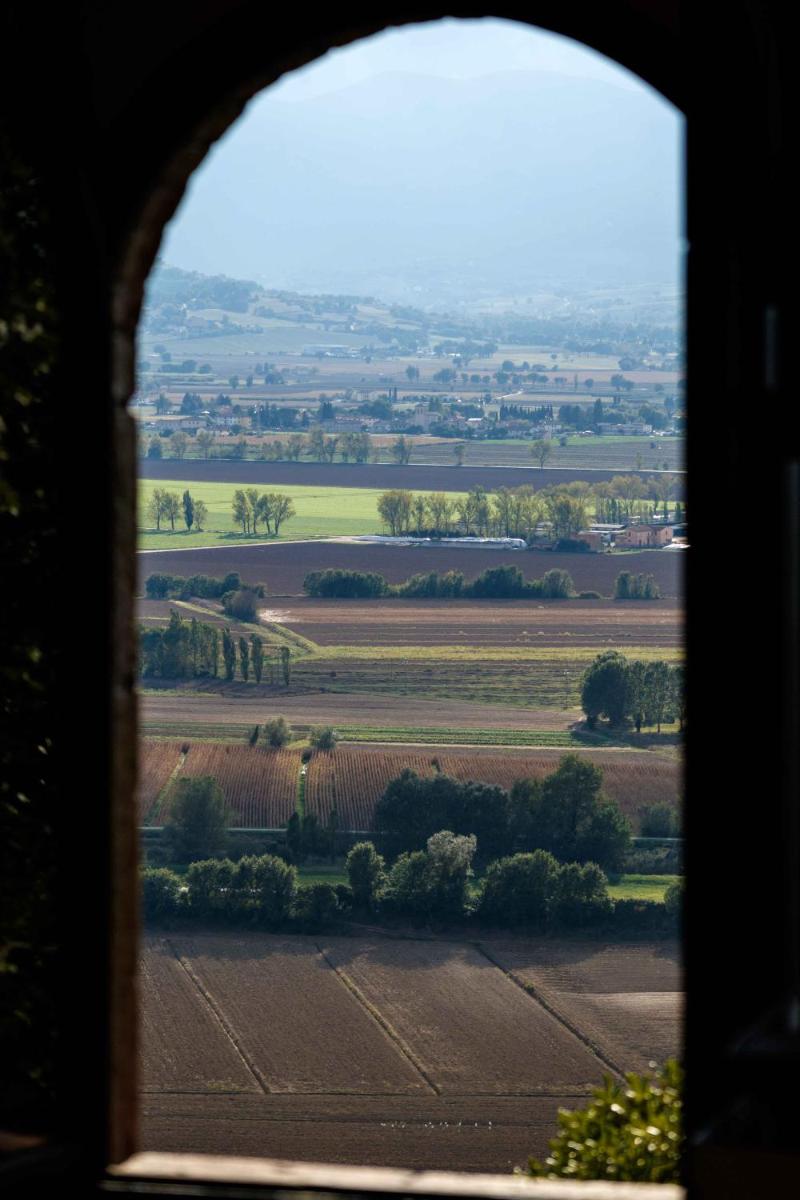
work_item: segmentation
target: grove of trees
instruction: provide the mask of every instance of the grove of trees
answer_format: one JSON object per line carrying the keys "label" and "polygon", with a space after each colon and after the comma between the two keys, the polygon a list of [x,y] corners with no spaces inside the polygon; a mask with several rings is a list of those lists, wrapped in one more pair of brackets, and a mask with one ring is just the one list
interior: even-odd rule
{"label": "grove of trees", "polygon": [[629,660],[618,651],[606,651],[597,657],[584,672],[581,689],[581,704],[585,714],[587,726],[593,730],[599,718],[605,718],[612,727],[620,726],[629,719],[638,733],[644,725],[656,725],[659,732],[662,724],[678,719],[682,732],[685,719],[683,691],[683,668],[660,661]]}

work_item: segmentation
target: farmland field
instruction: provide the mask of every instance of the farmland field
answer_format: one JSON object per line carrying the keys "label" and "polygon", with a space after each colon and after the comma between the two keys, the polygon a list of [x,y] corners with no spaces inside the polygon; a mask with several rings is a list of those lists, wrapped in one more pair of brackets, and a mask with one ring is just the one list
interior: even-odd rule
{"label": "farmland field", "polygon": [[[251,542],[262,536],[267,545],[280,541],[333,536],[348,536],[381,533],[381,523],[377,511],[377,501],[381,491],[374,488],[348,487],[333,489],[319,485],[313,486],[281,485],[281,491],[292,499],[296,512],[281,528],[278,538],[243,533],[240,525],[235,522],[232,513],[232,502],[235,485],[217,482],[195,483],[191,489],[194,499],[203,501],[209,511],[204,531],[188,530],[179,522],[175,531],[163,522],[159,532],[152,526],[145,513],[154,488],[160,485],[152,481],[140,480],[138,492],[139,504],[139,545],[141,549],[177,549],[228,544],[237,540]],[[180,493],[187,484],[171,475],[164,482],[164,488]]]}
{"label": "farmland field", "polygon": [[[510,789],[516,780],[527,777],[541,778],[556,769],[565,750],[559,748],[528,751],[506,748],[502,752],[472,747],[389,748],[377,745],[340,745],[333,753],[315,754],[309,765],[305,794],[307,811],[315,813],[324,824],[332,808],[336,808],[341,829],[371,831],[375,806],[390,780],[408,766],[420,775],[431,777],[438,771],[464,781],[478,781]],[[603,788],[638,830],[639,810],[654,803],[677,804],[680,787],[680,764],[673,758],[654,751],[616,750],[575,750],[603,770]]]}
{"label": "farmland field", "polygon": [[[489,491],[526,484],[536,489],[583,480],[595,483],[608,480],[619,474],[640,474],[645,479],[655,471],[654,463],[638,472],[635,465],[637,450],[627,444],[648,439],[597,439],[615,444],[608,463],[595,470],[567,463],[563,466],[533,467],[527,443],[508,443],[518,448],[513,466],[489,466],[503,443],[480,442],[482,458],[478,459],[478,446],[468,446],[465,466],[452,466],[452,452],[446,447],[450,461],[445,464],[446,454],[432,452],[441,444],[432,439],[419,449],[419,463],[400,465],[389,463],[369,464],[325,463],[219,459],[142,459],[138,464],[141,495],[146,494],[148,482],[209,484],[222,483],[230,485],[229,497],[235,488],[252,485],[322,489],[330,487],[368,492],[397,488],[426,491],[465,492],[478,485]],[[675,462],[675,455],[659,449],[642,456],[647,461],[655,456]],[[576,452],[572,447],[556,449],[554,457]],[[680,498],[683,477],[677,475],[675,497]]]}
{"label": "farmland field", "polygon": [[314,600],[305,598],[277,608],[268,607],[261,613],[265,620],[289,627],[320,646],[391,646],[466,645],[480,647],[515,646],[519,647],[590,646],[604,648],[607,643],[647,646],[680,646],[682,639],[682,612],[675,601],[653,602],[573,601],[569,602],[515,601]]}
{"label": "farmland field", "polygon": [[280,711],[291,724],[304,728],[317,724],[334,724],[339,728],[405,730],[413,722],[410,733],[415,734],[419,728],[448,735],[454,730],[479,737],[496,733],[518,733],[522,739],[540,732],[566,732],[568,725],[579,714],[562,712],[554,708],[510,708],[500,705],[479,706],[459,699],[437,700],[416,697],[412,708],[405,696],[380,693],[333,693],[283,694],[269,698],[258,696],[251,685],[232,685],[217,693],[196,694],[189,690],[166,688],[150,691],[140,697],[140,712],[146,733],[174,736],[226,737],[243,736],[255,725]]}
{"label": "farmland field", "polygon": [[602,1076],[678,1050],[680,985],[673,943],[617,947],[506,938],[470,944],[454,941],[197,933],[146,937],[142,951],[143,1071],[143,1149],[274,1156],[303,1160],[508,1173],[531,1153],[542,1154],[554,1133],[558,1105],[575,1105]]}
{"label": "farmland field", "polygon": [[[295,809],[300,752],[287,749],[276,751],[240,744],[160,741],[146,738],[140,741],[140,773],[145,780],[157,774],[151,763],[173,762],[169,773],[175,772],[175,779],[214,776],[232,810],[231,825],[238,827],[255,826],[273,828],[282,827]],[[162,825],[169,816],[170,793],[168,788],[158,808],[149,809],[149,825]],[[187,753],[181,754],[181,746],[189,748]]]}
{"label": "farmland field", "polygon": [[[386,746],[378,744],[341,744],[333,753],[317,752],[310,761],[305,786],[306,811],[316,814],[324,824],[333,808],[337,809],[339,829],[349,831],[371,830],[375,805],[390,781],[408,766],[422,776],[432,776],[437,769],[456,778],[496,784],[508,790],[519,777],[541,777],[556,768],[564,748],[533,750],[461,746]],[[215,777],[233,810],[232,827],[281,828],[295,809],[300,761],[299,750],[274,751],[239,743],[167,741],[145,737],[140,746],[140,771],[144,779],[156,776],[154,764],[161,765],[162,773],[177,779],[207,775]],[[603,770],[605,790],[637,828],[640,809],[656,802],[676,804],[680,788],[680,763],[666,752],[619,749],[575,749]],[[149,812],[149,825],[162,825],[169,813],[169,792],[156,810],[154,797],[148,808],[141,804],[139,812]]]}
{"label": "farmland field", "polygon": [[518,566],[527,579],[540,578],[551,568],[567,569],[578,591],[595,590],[606,596],[611,595],[619,571],[653,574],[663,596],[674,597],[681,595],[683,568],[680,551],[660,550],[633,551],[610,554],[568,554],[548,552],[503,551],[465,547],[403,546],[320,541],[311,543],[265,543],[261,545],[238,545],[138,553],[139,589],[143,593],[145,580],[151,573],[158,572],[186,576],[202,574],[220,577],[237,570],[246,583],[264,583],[269,596],[302,595],[303,581],[308,572],[335,568],[382,573],[390,583],[398,583],[419,572],[458,570],[471,579],[488,568],[504,565]]}

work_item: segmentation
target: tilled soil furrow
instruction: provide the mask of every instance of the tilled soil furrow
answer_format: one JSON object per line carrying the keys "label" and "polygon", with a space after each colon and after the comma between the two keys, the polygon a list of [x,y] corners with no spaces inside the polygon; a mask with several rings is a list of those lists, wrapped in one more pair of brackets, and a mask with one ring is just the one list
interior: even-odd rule
{"label": "tilled soil furrow", "polygon": [[212,995],[204,986],[202,982],[194,972],[188,960],[178,952],[168,938],[167,942],[176,959],[205,1001],[238,1056],[259,1087],[265,1094],[269,1094],[271,1090],[266,1080],[243,1048],[236,1034],[227,1021],[224,1014]]}

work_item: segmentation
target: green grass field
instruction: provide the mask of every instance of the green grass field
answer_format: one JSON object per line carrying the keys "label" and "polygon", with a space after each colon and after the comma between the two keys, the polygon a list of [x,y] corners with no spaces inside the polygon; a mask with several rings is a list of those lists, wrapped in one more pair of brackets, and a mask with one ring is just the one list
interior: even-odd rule
{"label": "green grass field", "polygon": [[[377,510],[377,499],[385,489],[326,487],[287,485],[261,490],[277,490],[291,497],[297,514],[283,525],[278,539],[264,535],[243,534],[241,525],[235,524],[232,513],[232,501],[236,486],[232,483],[139,480],[138,500],[139,550],[170,550],[263,541],[293,541],[305,539],[380,533],[382,529]],[[147,507],[155,487],[181,494],[188,488],[194,499],[202,500],[208,508],[207,528],[200,532],[187,532],[181,515],[174,532],[167,526],[158,533],[146,517]],[[451,497],[454,501],[461,494],[453,493]]]}
{"label": "green grass field", "polygon": [[[679,875],[649,875],[632,874],[621,876],[619,882],[609,885],[609,895],[615,899],[642,899],[662,901],[667,888],[674,882],[681,880]],[[301,866],[297,868],[300,885],[309,885],[315,883],[346,884],[348,880],[343,864],[333,864],[329,866],[321,865]],[[479,885],[479,879],[475,879],[471,889],[475,893]]]}

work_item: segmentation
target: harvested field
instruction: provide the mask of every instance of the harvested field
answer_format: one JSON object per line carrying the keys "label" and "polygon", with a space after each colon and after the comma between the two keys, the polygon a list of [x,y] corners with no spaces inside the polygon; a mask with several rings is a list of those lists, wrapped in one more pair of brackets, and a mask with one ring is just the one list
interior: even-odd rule
{"label": "harvested field", "polygon": [[146,1092],[170,1093],[239,1092],[260,1092],[260,1086],[223,1025],[175,954],[169,938],[145,936],[140,967],[142,1088]]}
{"label": "harvested field", "polygon": [[574,647],[592,646],[606,648],[607,644],[645,646],[680,646],[683,633],[682,610],[675,599],[667,602],[561,601],[505,601],[319,600],[310,598],[290,602],[267,619],[294,630],[318,645],[416,646],[435,645]]}
{"label": "harvested field", "polygon": [[377,1009],[410,1049],[437,1090],[447,1094],[534,1094],[553,1090],[582,1093],[599,1081],[600,1069],[597,1059],[576,1037],[554,1020],[541,1006],[494,967],[478,950],[468,946],[426,941],[370,942],[326,938],[322,944],[327,957],[373,1008]]}
{"label": "harvested field", "polygon": [[181,758],[180,743],[172,742],[156,742],[149,739],[142,739],[139,743],[137,794],[137,810],[140,822],[145,823],[155,815],[153,811],[161,793],[169,781],[172,774],[178,766]]}
{"label": "harvested field", "polygon": [[[142,459],[138,465],[139,477],[144,480],[165,480],[231,483],[235,488],[250,485],[287,485],[389,489],[398,488],[427,491],[463,492],[479,485],[492,492],[502,487],[531,486],[535,489],[583,480],[598,482],[610,480],[616,474],[640,474],[643,479],[652,474],[652,470],[637,472],[635,468],[635,448],[627,453],[616,444],[611,451],[611,463],[622,463],[630,459],[629,467],[603,470],[550,467],[542,469],[531,467],[529,453],[525,466],[513,467],[430,465],[362,464],[295,462],[274,462],[212,459],[206,460]],[[679,486],[675,498],[681,498]],[[662,460],[667,454],[659,453]]]}
{"label": "harvested field", "polygon": [[225,1013],[226,1020],[263,1089],[271,1093],[388,1094],[431,1093],[432,1088],[371,1013],[340,980],[312,939],[232,934],[172,939],[178,956],[187,963],[216,1007]]}
{"label": "harvested field", "polygon": [[660,1062],[678,1052],[683,1006],[682,980],[676,945],[672,944],[617,947],[575,943],[558,944],[546,950],[537,942],[526,948],[516,944],[493,943],[488,949],[488,954],[514,977],[528,987],[573,1028],[581,1029],[583,1035],[616,1070],[647,1071],[650,1061]]}
{"label": "harvested field", "polygon": [[[299,766],[299,750],[269,750],[259,745],[192,742],[176,778],[212,775],[219,784],[233,812],[232,824],[245,827],[280,828],[286,823],[295,807]],[[179,743],[157,741],[146,737],[140,744],[140,769],[146,777],[152,774],[151,761],[168,761],[167,749],[171,749],[173,766],[177,763]],[[162,825],[169,814],[169,799],[167,795],[158,812],[150,813],[150,824]]]}
{"label": "harvested field", "polygon": [[206,694],[207,681],[201,681],[200,695],[187,690],[162,689],[140,696],[139,706],[142,720],[149,733],[155,725],[166,728],[171,736],[200,735],[211,727],[243,731],[279,712],[294,725],[332,724],[343,731],[349,726],[407,727],[410,721],[430,729],[518,730],[563,730],[580,715],[551,708],[512,708],[496,705],[481,706],[457,699],[437,700],[415,697],[412,706],[406,697],[388,694],[350,693],[299,694],[276,693],[258,696],[250,685],[232,686],[215,694]]}
{"label": "harvested field", "polygon": [[[481,946],[455,941],[198,933],[193,936],[147,937],[143,957],[143,1149],[285,1157],[299,1160],[508,1173],[533,1153],[541,1156],[555,1131],[558,1106],[575,1106],[607,1069],[611,1045],[626,1070],[661,1046],[678,1047],[679,1031],[675,1017],[654,1006],[653,996],[669,997],[678,985],[674,944],[615,946],[511,938],[486,939]],[[660,1015],[649,1039],[644,1018],[648,1008]],[[625,1022],[614,1015],[622,1009],[633,1023],[628,1043]],[[578,1000],[569,1016],[558,1006]]]}
{"label": "harvested field", "polygon": [[[565,750],[556,748],[528,751],[506,748],[501,752],[476,747],[430,747],[427,752],[412,747],[404,748],[362,744],[339,746],[334,753],[315,755],[309,766],[306,787],[306,806],[324,822],[332,808],[336,807],[341,829],[367,831],[372,828],[375,806],[389,781],[399,775],[404,767],[410,767],[422,776],[430,776],[436,771],[431,759],[437,758],[443,773],[462,780],[472,780],[500,786],[509,790],[517,779],[529,777],[540,778],[556,769]],[[655,803],[677,804],[681,787],[680,765],[675,759],[649,751],[592,749],[575,751],[603,769],[603,788],[638,830],[641,809]]]}
{"label": "harvested field", "polygon": [[273,1157],[297,1161],[363,1165],[413,1170],[444,1170],[510,1174],[515,1167],[523,1166],[531,1153],[543,1158],[555,1131],[557,1107],[575,1105],[575,1098],[556,1094],[546,1096],[482,1097],[344,1097],[270,1095],[248,1096],[181,1095],[145,1096],[141,1106],[141,1147],[153,1151]]}
{"label": "harvested field", "polygon": [[418,572],[458,570],[471,579],[489,567],[518,565],[527,579],[539,578],[552,567],[568,570],[578,591],[594,590],[610,597],[619,571],[652,574],[665,598],[682,595],[682,551],[665,550],[630,551],[611,554],[568,554],[539,551],[502,551],[473,548],[422,546],[407,547],[357,543],[316,541],[312,542],[277,542],[258,545],[225,546],[184,550],[140,552],[137,556],[140,593],[149,574],[157,572],[186,576],[203,574],[220,577],[237,570],[246,583],[264,583],[270,596],[300,595],[306,573],[331,568],[378,572],[395,584]]}

